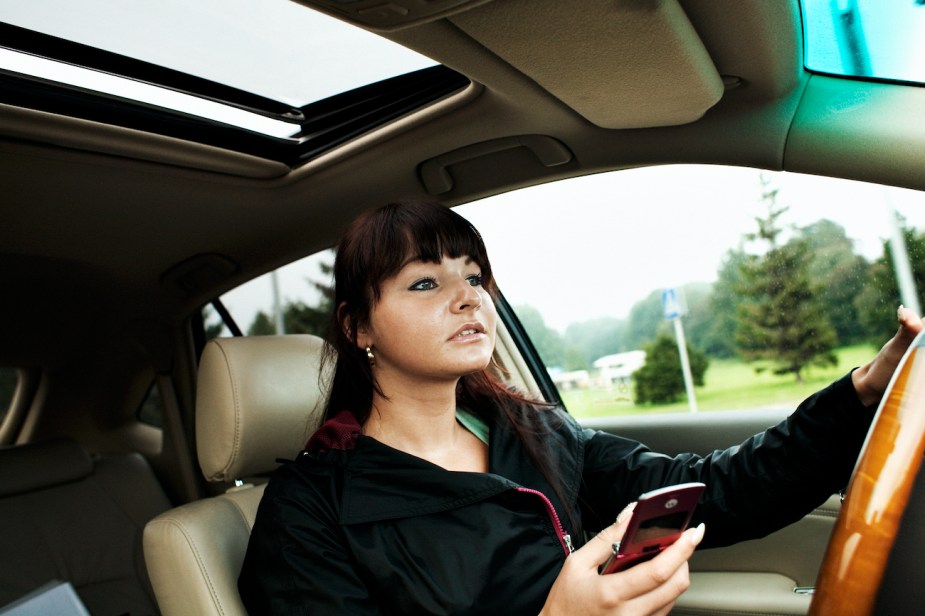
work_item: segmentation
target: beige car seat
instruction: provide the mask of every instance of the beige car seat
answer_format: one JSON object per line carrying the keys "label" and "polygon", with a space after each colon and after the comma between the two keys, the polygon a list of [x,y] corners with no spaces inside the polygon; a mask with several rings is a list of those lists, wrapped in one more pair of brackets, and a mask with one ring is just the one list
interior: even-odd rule
{"label": "beige car seat", "polygon": [[63,438],[46,442],[0,448],[0,608],[53,581],[70,582],[89,612],[96,615],[130,614],[140,616],[154,613],[155,607],[148,583],[141,551],[142,529],[156,515],[169,509],[171,504],[147,462],[137,453],[91,454],[75,440]]}
{"label": "beige car seat", "polygon": [[[277,458],[293,459],[303,447],[308,437],[320,423],[327,392],[320,371],[323,341],[311,335],[287,335],[214,339],[207,344],[200,363],[196,407],[196,441],[200,465],[207,480],[215,482],[236,481],[268,473],[278,466]],[[165,512],[149,522],[144,530],[144,554],[159,608],[164,615],[246,615],[237,590],[237,580],[264,485],[244,483],[219,496],[190,503]]]}

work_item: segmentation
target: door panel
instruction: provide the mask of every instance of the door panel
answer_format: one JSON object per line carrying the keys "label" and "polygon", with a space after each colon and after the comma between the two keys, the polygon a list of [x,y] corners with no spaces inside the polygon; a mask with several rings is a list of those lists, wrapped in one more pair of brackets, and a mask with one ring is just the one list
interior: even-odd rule
{"label": "door panel", "polygon": [[[800,521],[769,536],[727,547],[697,551],[690,560],[692,586],[679,600],[672,614],[685,615],[725,614],[806,614],[812,596],[795,590],[813,586],[840,506],[839,496],[835,495]],[[644,415],[582,421],[583,425],[640,441],[656,451],[668,454],[687,452],[704,454],[736,444],[785,418],[788,411],[763,410],[670,414]]]}

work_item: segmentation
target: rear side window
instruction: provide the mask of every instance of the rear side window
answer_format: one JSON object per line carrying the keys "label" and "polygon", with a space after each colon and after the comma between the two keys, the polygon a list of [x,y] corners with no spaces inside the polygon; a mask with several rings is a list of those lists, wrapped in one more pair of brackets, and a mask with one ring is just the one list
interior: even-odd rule
{"label": "rear side window", "polygon": [[7,367],[0,367],[0,425],[8,414],[20,378],[18,369]]}
{"label": "rear side window", "polygon": [[156,381],[153,381],[142,403],[137,410],[137,417],[140,422],[158,428],[162,428],[164,415],[163,400],[161,393]]}
{"label": "rear side window", "polygon": [[[309,256],[249,282],[223,295],[221,299],[230,314],[245,335],[311,334],[323,337],[331,316],[333,299],[333,250],[326,250]],[[213,309],[206,307],[203,315],[207,339],[217,336],[228,336],[229,332]]]}

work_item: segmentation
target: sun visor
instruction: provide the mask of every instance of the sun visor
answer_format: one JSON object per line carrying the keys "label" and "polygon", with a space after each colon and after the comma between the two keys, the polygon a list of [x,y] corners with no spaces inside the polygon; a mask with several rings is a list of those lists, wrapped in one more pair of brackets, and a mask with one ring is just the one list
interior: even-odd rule
{"label": "sun visor", "polygon": [[606,128],[620,129],[678,125],[695,121],[720,100],[724,90],[722,79],[697,33],[677,0],[592,0],[565,3],[561,0],[506,0],[482,5],[448,18],[459,28],[594,124]]}

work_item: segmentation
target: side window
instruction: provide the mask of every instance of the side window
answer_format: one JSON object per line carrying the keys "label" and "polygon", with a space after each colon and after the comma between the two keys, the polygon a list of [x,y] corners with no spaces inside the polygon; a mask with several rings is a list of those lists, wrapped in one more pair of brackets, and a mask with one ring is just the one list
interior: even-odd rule
{"label": "side window", "polygon": [[900,303],[918,309],[925,285],[925,212],[917,192],[833,179],[714,166],[668,166],[602,174],[536,186],[457,207],[484,236],[498,284],[532,339],[569,411],[578,417],[776,407],[793,408],[802,398],[868,359],[895,330],[895,310]]}
{"label": "side window", "polygon": [[[331,249],[309,256],[249,282],[221,296],[222,302],[245,335],[270,335],[283,333],[294,334],[306,333],[323,336],[332,310],[333,286],[332,276],[334,255]],[[229,335],[220,318],[210,307],[206,307],[204,314],[207,339],[219,335]]]}
{"label": "side window", "polygon": [[137,417],[140,422],[154,427],[163,428],[164,408],[161,393],[156,381],[152,381],[151,385],[137,412]]}
{"label": "side window", "polygon": [[20,377],[18,369],[7,367],[0,367],[0,424],[2,424],[8,414]]}

